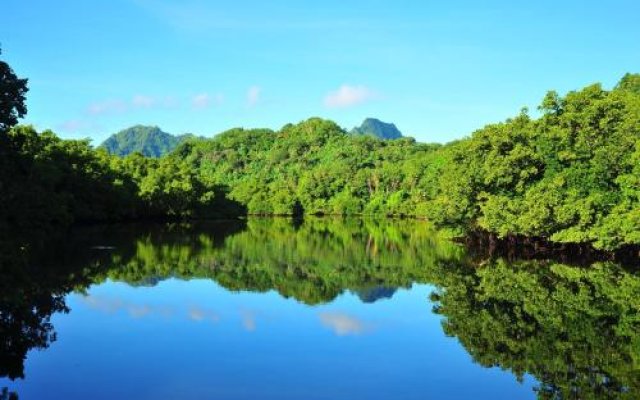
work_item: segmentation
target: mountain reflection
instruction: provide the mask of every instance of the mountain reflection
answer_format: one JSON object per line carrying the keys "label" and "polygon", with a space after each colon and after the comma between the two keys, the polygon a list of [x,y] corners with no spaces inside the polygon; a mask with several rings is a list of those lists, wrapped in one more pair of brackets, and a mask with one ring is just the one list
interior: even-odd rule
{"label": "mountain reflection", "polygon": [[[68,312],[64,296],[72,291],[84,293],[92,285],[111,280],[134,286],[153,286],[166,279],[210,279],[231,291],[274,292],[310,306],[329,302],[348,291],[365,304],[392,298],[399,288],[408,288],[415,283],[429,283],[436,288],[431,297],[434,312],[442,316],[443,331],[460,342],[478,365],[510,370],[518,380],[529,374],[539,381],[535,391],[539,399],[631,399],[640,397],[640,278],[636,272],[611,262],[596,262],[582,268],[547,260],[471,259],[463,247],[442,239],[422,221],[317,218],[298,222],[285,219],[250,219],[246,221],[187,225],[149,226],[118,226],[84,229],[38,251],[3,242],[0,268],[0,377],[24,378],[24,361],[29,350],[46,348],[57,338],[50,318],[54,313]],[[92,309],[108,313],[125,312],[134,319],[152,315],[170,316],[178,311],[86,294],[81,300]],[[371,323],[341,312],[322,312],[317,315],[322,326],[340,336],[369,334],[376,329]],[[188,320],[217,322],[221,316],[210,308],[193,306],[186,310]],[[249,333],[257,328],[255,312],[241,310],[241,323]],[[5,389],[2,397],[16,396]]]}

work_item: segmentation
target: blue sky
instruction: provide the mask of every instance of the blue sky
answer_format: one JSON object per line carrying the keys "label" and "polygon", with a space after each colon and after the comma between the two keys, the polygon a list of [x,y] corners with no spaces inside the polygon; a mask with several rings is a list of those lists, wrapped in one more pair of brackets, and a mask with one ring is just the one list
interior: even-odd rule
{"label": "blue sky", "polygon": [[534,109],[549,88],[564,92],[598,81],[611,88],[625,72],[640,72],[640,2],[636,0],[515,2],[511,1],[326,1],[78,0],[3,0],[0,32],[2,56],[20,76],[29,78],[28,115],[24,121],[41,129],[50,128],[66,138],[91,138],[98,144],[110,134],[133,124],[152,124],[174,134],[189,132],[209,136],[232,127],[277,127],[313,116],[328,118],[349,129],[369,116],[395,123],[404,133],[423,141],[443,142],[465,136],[484,125],[516,114],[524,105]]}

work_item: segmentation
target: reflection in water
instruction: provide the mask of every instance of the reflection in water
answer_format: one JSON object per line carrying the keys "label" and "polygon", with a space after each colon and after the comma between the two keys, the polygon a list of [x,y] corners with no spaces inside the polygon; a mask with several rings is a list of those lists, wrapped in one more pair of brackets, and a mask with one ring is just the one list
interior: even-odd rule
{"label": "reflection in water", "polygon": [[107,278],[133,285],[149,286],[171,277],[186,279],[203,278],[213,279],[227,289],[263,292],[274,290],[286,298],[293,298],[306,304],[314,304],[330,302],[346,290],[356,292],[366,303],[390,297],[397,287],[409,288],[413,282],[427,282],[429,271],[423,267],[447,260],[454,261],[463,259],[464,253],[461,247],[435,238],[434,233],[426,224],[417,221],[359,220],[321,219],[315,218],[297,226],[286,219],[251,219],[247,224],[247,229],[229,236],[222,242],[211,237],[218,232],[212,227],[201,227],[205,230],[184,228],[171,231],[146,231],[119,246],[112,254],[105,275],[95,277],[96,282]]}
{"label": "reflection in water", "polygon": [[[54,313],[67,313],[68,311],[63,297],[72,290],[86,287],[91,281],[90,277],[97,270],[89,263],[83,269],[65,268],[57,268],[45,261],[51,258],[65,259],[64,255],[55,250],[46,251],[36,256],[31,255],[28,248],[5,241],[0,243],[0,377],[7,377],[11,379],[24,378],[24,361],[28,352],[32,349],[46,349],[57,337],[50,319]],[[10,391],[6,388],[2,388],[2,398],[17,398],[17,394]]]}
{"label": "reflection in water", "polygon": [[392,298],[398,288],[379,286],[374,286],[376,287],[364,288],[359,290],[355,292],[363,303],[373,303],[379,300],[384,299],[388,299]]}
{"label": "reflection in water", "polygon": [[332,329],[336,335],[342,336],[347,335],[360,334],[372,328],[371,326],[355,317],[342,313],[328,312],[319,314],[322,324]]}
{"label": "reflection in water", "polygon": [[204,321],[218,322],[221,319],[218,313],[200,308],[200,307],[195,306],[190,308],[188,315],[189,319],[197,322]]}
{"label": "reflection in water", "polygon": [[[56,337],[50,318],[55,313],[66,312],[65,295],[73,291],[83,293],[92,285],[112,280],[139,287],[152,287],[169,278],[213,280],[230,291],[272,292],[308,305],[327,304],[344,292],[352,292],[365,304],[393,298],[399,288],[409,288],[415,283],[428,283],[437,287],[431,298],[436,313],[442,316],[444,333],[457,338],[478,365],[506,369],[522,380],[528,373],[537,379],[536,395],[541,399],[640,398],[640,279],[636,273],[611,262],[598,262],[583,268],[547,261],[506,261],[499,258],[471,261],[462,247],[440,239],[424,222],[414,221],[324,219],[292,221],[285,219],[250,219],[244,223],[219,223],[157,227],[128,226],[86,229],[65,240],[66,244],[39,251],[28,251],[4,242],[2,246],[0,272],[0,377],[24,378],[24,360],[29,350],[46,348]],[[86,293],[79,298],[87,307],[108,314],[125,313],[135,320],[157,315],[167,319],[179,314],[191,321],[217,324],[222,317],[214,305],[191,306],[183,310]],[[360,317],[336,310],[316,313],[320,324],[338,336],[363,335],[376,331],[376,325]],[[240,309],[240,321],[245,331],[259,333],[262,327],[255,310]],[[6,388],[0,398],[10,398],[11,392]]]}
{"label": "reflection in water", "polygon": [[495,366],[510,370],[520,379],[528,372],[539,380],[538,397],[542,399],[581,399],[638,398],[640,391],[640,280],[638,276],[612,263],[604,262],[595,263],[586,269],[548,262],[525,261],[509,263],[499,260],[487,263],[481,268],[451,267],[440,283],[441,290],[432,297],[438,302],[434,310],[446,317],[442,325],[446,333],[459,339],[476,362],[488,367]]}
{"label": "reflection in water", "polygon": [[99,296],[87,295],[81,297],[83,303],[92,309],[110,314],[111,314],[123,311],[133,318],[141,318],[150,315],[159,315],[165,317],[173,316],[174,310],[168,307],[157,307],[152,305],[131,303],[115,298],[107,298]]}

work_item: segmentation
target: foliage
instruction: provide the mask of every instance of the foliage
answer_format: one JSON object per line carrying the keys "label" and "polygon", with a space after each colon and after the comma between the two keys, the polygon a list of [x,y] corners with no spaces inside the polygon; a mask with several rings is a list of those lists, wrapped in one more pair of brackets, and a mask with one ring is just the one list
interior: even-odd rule
{"label": "foliage", "polygon": [[23,117],[26,113],[27,109],[25,104],[27,88],[27,79],[18,78],[10,66],[5,62],[0,59],[0,136],[4,135],[9,128],[17,124],[19,118]]}
{"label": "foliage", "polygon": [[39,133],[31,126],[18,126],[11,129],[6,137],[6,150],[10,157],[4,158],[2,207],[0,211],[2,226],[11,230],[32,230],[43,227],[66,227],[75,222],[110,221],[145,218],[209,217],[225,215],[238,215],[244,212],[241,206],[227,200],[224,188],[217,185],[203,183],[177,159],[169,157],[159,160],[144,157],[137,153],[123,158],[109,155],[104,149],[94,150],[88,140],[62,140],[50,131]]}
{"label": "foliage", "polygon": [[203,181],[214,182],[230,188],[229,197],[248,206],[248,213],[255,214],[295,215],[303,212],[307,214],[345,214],[412,215],[424,198],[424,191],[418,186],[431,187],[423,178],[428,171],[429,158],[439,145],[416,144],[413,139],[385,141],[367,136],[350,136],[334,122],[313,118],[295,125],[289,124],[278,131],[237,129],[226,132],[211,140],[188,143],[178,148],[175,155],[183,157],[193,170],[199,171]]}
{"label": "foliage", "polygon": [[486,367],[498,367],[512,371],[521,381],[527,373],[538,379],[537,395],[541,399],[636,399],[640,391],[640,375],[637,370],[640,359],[640,305],[638,301],[640,293],[640,280],[637,275],[613,263],[596,263],[587,268],[579,268],[547,261],[517,261],[511,264],[499,259],[487,262],[480,268],[458,264],[446,267],[438,277],[439,290],[432,295],[437,313],[444,316],[443,325],[446,334],[457,337],[476,362]]}
{"label": "foliage", "polygon": [[607,91],[595,84],[580,91],[570,92],[563,98],[552,92],[548,93],[540,107],[542,117],[533,119],[524,111],[518,116],[503,123],[490,125],[474,133],[470,138],[449,146],[450,159],[444,166],[435,196],[429,203],[427,214],[439,225],[459,227],[465,230],[486,230],[502,237],[513,236],[544,237],[556,242],[589,243],[598,248],[610,250],[633,244],[640,244],[640,202],[640,168],[640,93],[633,87],[639,76],[627,75],[615,90]]}

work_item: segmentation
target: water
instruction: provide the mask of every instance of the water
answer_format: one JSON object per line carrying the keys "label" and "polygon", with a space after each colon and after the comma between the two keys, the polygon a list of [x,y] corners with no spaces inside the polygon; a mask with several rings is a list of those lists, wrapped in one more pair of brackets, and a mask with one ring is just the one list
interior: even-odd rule
{"label": "water", "polygon": [[604,261],[583,268],[549,261],[509,261],[472,256],[463,248],[439,237],[424,221],[340,220],[327,218],[292,221],[285,219],[251,219],[245,222],[152,226],[130,225],[81,229],[65,239],[64,245],[4,252],[0,328],[0,387],[25,399],[431,399],[638,398],[640,387],[640,277],[632,270]]}

